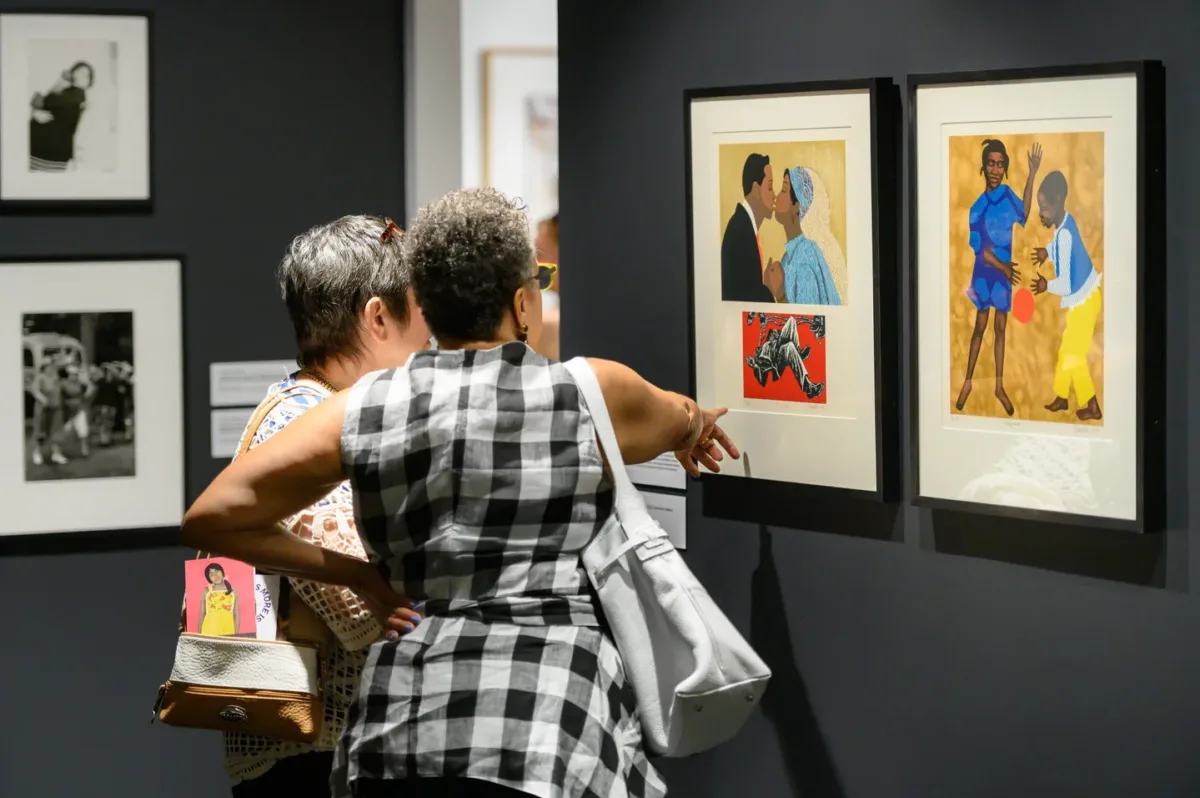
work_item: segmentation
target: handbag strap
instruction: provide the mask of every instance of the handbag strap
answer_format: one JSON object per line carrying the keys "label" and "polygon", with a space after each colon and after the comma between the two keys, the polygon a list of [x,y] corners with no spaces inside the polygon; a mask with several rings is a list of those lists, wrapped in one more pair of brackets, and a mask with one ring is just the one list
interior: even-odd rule
{"label": "handbag strap", "polygon": [[[267,415],[275,409],[282,401],[287,391],[280,391],[270,397],[258,407],[248,423],[240,439],[235,458],[244,455],[249,449],[255,434]],[[204,559],[209,557],[210,553],[198,550],[194,559]]]}
{"label": "handbag strap", "polygon": [[614,483],[616,512],[627,532],[656,527],[640,492],[632,482],[623,459],[604,395],[594,371],[585,357],[576,357],[564,363],[582,394],[608,463]]}
{"label": "handbag strap", "polygon": [[[290,388],[277,392],[271,396],[258,407],[248,423],[240,439],[234,459],[243,455],[250,449],[255,434],[264,420],[291,392]],[[286,584],[286,580],[281,580],[281,588],[280,605],[277,610],[277,616],[281,625],[286,626],[290,601],[289,591]],[[186,630],[186,595],[179,625],[180,634]],[[210,553],[197,550],[195,557],[196,560],[210,558]],[[319,391],[328,399],[323,388]]]}

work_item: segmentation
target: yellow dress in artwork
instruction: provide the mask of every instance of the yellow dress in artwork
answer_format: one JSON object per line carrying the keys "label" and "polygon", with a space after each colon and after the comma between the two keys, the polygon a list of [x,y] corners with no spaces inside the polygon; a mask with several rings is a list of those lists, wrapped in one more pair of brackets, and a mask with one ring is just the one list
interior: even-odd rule
{"label": "yellow dress in artwork", "polygon": [[210,588],[206,591],[205,600],[205,614],[201,625],[200,634],[209,635],[227,636],[236,634],[236,620],[234,614],[235,594],[221,589]]}

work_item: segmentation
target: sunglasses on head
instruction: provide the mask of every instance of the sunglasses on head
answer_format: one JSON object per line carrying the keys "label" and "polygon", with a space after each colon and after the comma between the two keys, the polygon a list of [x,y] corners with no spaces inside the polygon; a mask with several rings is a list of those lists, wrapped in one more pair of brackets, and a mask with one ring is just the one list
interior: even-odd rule
{"label": "sunglasses on head", "polygon": [[557,264],[543,263],[538,263],[534,278],[537,283],[540,290],[544,292],[550,288],[558,268]]}

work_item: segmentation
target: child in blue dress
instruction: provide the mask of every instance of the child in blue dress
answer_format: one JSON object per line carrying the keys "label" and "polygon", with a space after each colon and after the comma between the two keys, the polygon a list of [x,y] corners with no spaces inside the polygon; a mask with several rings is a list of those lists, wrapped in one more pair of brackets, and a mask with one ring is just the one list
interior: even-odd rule
{"label": "child in blue dress", "polygon": [[1012,257],[1013,224],[1025,225],[1032,206],[1034,180],[1041,161],[1041,145],[1034,143],[1028,155],[1028,176],[1022,198],[1018,198],[1009,185],[1004,183],[1010,162],[1004,143],[998,139],[985,139],[983,144],[980,174],[985,177],[985,190],[969,209],[969,243],[976,256],[967,295],[978,310],[971,338],[965,377],[955,405],[958,411],[962,411],[971,392],[973,375],[991,310],[995,310],[995,395],[1009,417],[1013,415],[1014,408],[1003,386],[1003,373],[1007,316],[1012,304],[1012,286],[1018,283],[1020,276]]}

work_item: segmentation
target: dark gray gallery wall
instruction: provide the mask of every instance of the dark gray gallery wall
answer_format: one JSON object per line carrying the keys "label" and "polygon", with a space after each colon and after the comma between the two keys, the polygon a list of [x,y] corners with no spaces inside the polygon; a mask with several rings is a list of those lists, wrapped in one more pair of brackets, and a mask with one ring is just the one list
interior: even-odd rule
{"label": "dark gray gallery wall", "polygon": [[[682,91],[690,87],[887,76],[900,82],[913,73],[1152,58],[1164,60],[1168,77],[1168,260],[1146,266],[1167,271],[1168,296],[1146,300],[1168,317],[1168,531],[1145,565],[1145,549],[1109,536],[1066,535],[1042,529],[1023,556],[1057,571],[950,553],[1029,534],[1010,525],[979,524],[950,547],[929,513],[905,507],[898,515],[894,541],[804,531],[823,507],[780,508],[796,530],[703,518],[700,486],[689,495],[689,562],[768,659],[777,675],[761,712],[735,741],[707,755],[662,765],[674,794],[691,798],[812,796],[862,798],[1007,798],[1025,796],[1180,798],[1200,793],[1200,544],[1189,545],[1197,510],[1188,461],[1200,448],[1191,414],[1200,385],[1196,306],[1200,296],[1194,238],[1200,163],[1194,147],[1200,91],[1200,5],[1173,0],[1032,2],[836,0],[661,0],[645,3],[567,0],[560,2],[561,194],[565,306],[564,351],[620,359],[667,388],[687,389],[688,348]],[[796,457],[834,456],[796,443]],[[1079,575],[1107,569],[1124,582]]]}
{"label": "dark gray gallery wall", "polygon": [[[188,493],[193,498],[220,467],[209,457],[208,362],[291,357],[290,329],[272,282],[272,268],[292,235],[312,224],[349,212],[369,211],[403,217],[402,64],[397,2],[389,0],[250,2],[231,0],[144,0],[140,3],[73,0],[72,8],[150,8],[153,12],[154,214],[139,217],[0,217],[0,256],[177,253],[185,256]],[[217,735],[149,725],[155,690],[169,670],[180,597],[182,548],[126,549],[106,552],[16,555],[0,548],[0,762],[0,797],[57,796],[147,798],[227,795]],[[23,0],[20,8],[54,8],[53,4]]]}

